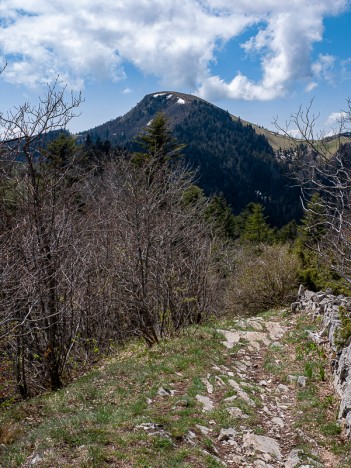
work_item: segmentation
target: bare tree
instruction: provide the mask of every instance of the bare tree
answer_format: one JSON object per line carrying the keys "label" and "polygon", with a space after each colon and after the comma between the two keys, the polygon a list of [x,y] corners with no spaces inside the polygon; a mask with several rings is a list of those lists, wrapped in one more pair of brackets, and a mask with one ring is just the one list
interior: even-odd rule
{"label": "bare tree", "polygon": [[[96,352],[107,352],[111,342],[120,342],[134,335],[143,337],[150,346],[159,341],[163,336],[178,332],[190,324],[197,323],[218,309],[222,283],[221,268],[221,246],[212,232],[211,224],[204,222],[204,202],[187,204],[184,195],[192,182],[192,175],[180,164],[173,160],[162,145],[149,154],[128,155],[115,152],[104,161],[99,161],[99,171],[94,172],[90,164],[80,163],[81,151],[70,136],[61,135],[53,142],[49,142],[50,132],[64,127],[74,115],[81,101],[80,96],[65,100],[65,92],[57,82],[35,108],[27,104],[0,118],[0,124],[6,131],[1,145],[0,218],[0,349],[10,355],[19,393],[25,398],[48,387],[54,390],[62,386],[72,365],[83,365]],[[165,141],[172,143],[167,132]]]}
{"label": "bare tree", "polygon": [[[292,115],[290,122],[283,128],[276,124],[280,131],[289,136],[291,127],[297,129],[301,137],[299,146],[295,141],[290,152],[290,157],[296,180],[301,188],[301,198],[304,209],[309,211],[321,228],[322,234],[314,245],[315,250],[329,267],[349,282],[351,282],[351,147],[348,141],[351,118],[351,101],[347,100],[348,109],[340,113],[337,127],[334,131],[335,135],[328,137],[316,130],[317,121],[319,116],[314,114],[312,110],[312,101],[305,111],[301,106],[296,114]],[[320,197],[318,202],[310,205],[308,203],[313,193],[319,193]]]}
{"label": "bare tree", "polygon": [[181,164],[170,167],[166,164],[160,164],[157,156],[149,156],[141,168],[131,160],[125,159],[109,169],[104,183],[109,216],[110,227],[108,231],[113,232],[116,240],[113,255],[114,272],[113,276],[121,307],[130,330],[144,337],[149,345],[157,343],[162,336],[178,331],[191,323],[199,323],[211,309],[215,309],[214,300],[219,279],[214,267],[215,259],[213,248],[217,241],[211,233],[209,225],[204,222],[203,206],[185,206],[183,196],[192,181],[192,177]]}
{"label": "bare tree", "polygon": [[56,164],[50,157],[50,152],[46,149],[49,133],[65,127],[75,115],[75,111],[81,103],[81,96],[72,96],[68,102],[64,90],[57,81],[35,107],[27,103],[0,117],[0,125],[4,130],[1,145],[1,161],[3,197],[1,201],[1,216],[5,222],[2,227],[0,240],[1,274],[0,335],[6,335],[10,354],[14,357],[14,367],[19,390],[23,397],[29,396],[28,375],[40,387],[48,379],[53,390],[62,386],[61,376],[75,324],[67,327],[65,322],[73,319],[69,301],[73,300],[72,295],[66,296],[73,286],[72,267],[79,268],[74,262],[84,257],[79,250],[77,230],[81,229],[78,206],[75,202],[76,186],[68,176],[73,162],[64,167]]}

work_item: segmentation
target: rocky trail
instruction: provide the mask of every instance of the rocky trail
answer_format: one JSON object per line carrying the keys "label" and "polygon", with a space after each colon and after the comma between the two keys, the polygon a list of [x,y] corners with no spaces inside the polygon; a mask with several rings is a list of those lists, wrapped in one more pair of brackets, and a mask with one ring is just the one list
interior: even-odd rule
{"label": "rocky trail", "polygon": [[[207,389],[207,395],[197,395],[196,399],[203,405],[203,411],[210,412],[219,404],[224,404],[226,410],[239,424],[234,427],[222,428],[215,441],[214,449],[216,456],[224,465],[241,467],[268,467],[283,466],[287,468],[304,465],[297,446],[296,438],[302,435],[293,430],[294,410],[296,403],[295,385],[305,385],[305,376],[296,377],[290,376],[291,384],[287,385],[275,375],[264,368],[265,354],[269,348],[273,348],[283,354],[290,353],[289,346],[280,341],[293,325],[283,326],[277,321],[265,321],[261,318],[252,318],[237,322],[237,329],[217,331],[223,335],[223,346],[230,362],[228,366],[218,366],[214,363],[204,382]],[[250,418],[240,407],[242,401],[251,407],[257,418],[255,430],[244,422]],[[225,385],[233,387],[234,395],[220,400]],[[199,430],[203,435],[210,436],[216,432],[214,428],[200,426]],[[232,352],[235,345],[242,345],[237,352]],[[309,466],[317,466],[315,460],[311,460]],[[195,443],[196,436],[193,432],[190,436]],[[211,376],[215,383],[210,384]],[[227,376],[227,385],[223,382]]]}
{"label": "rocky trail", "polygon": [[[269,372],[264,369],[264,355],[267,348],[274,347],[286,353],[280,340],[288,329],[277,322],[270,321],[265,323],[262,319],[252,319],[245,321],[241,320],[237,325],[244,329],[240,331],[232,331],[220,330],[226,340],[222,343],[230,351],[234,345],[241,342],[246,344],[238,352],[231,368],[221,369],[233,378],[227,381],[234,388],[236,395],[225,399],[227,406],[226,410],[233,416],[242,420],[238,430],[230,431],[223,429],[218,438],[218,450],[221,458],[226,464],[234,466],[255,466],[259,467],[282,466],[291,467],[300,461],[298,451],[294,449],[294,437],[292,425],[293,417],[291,413],[295,403],[295,392]],[[245,427],[245,420],[249,417],[234,405],[237,399],[242,399],[252,407],[258,417],[257,426],[262,434],[255,434],[250,427]],[[261,400],[259,405],[248,395],[248,389],[252,395]]]}
{"label": "rocky trail", "polygon": [[[293,362],[296,358],[294,346],[288,343],[289,333],[296,329],[296,316],[291,316],[282,323],[280,317],[268,320],[261,317],[238,320],[231,329],[217,329],[223,337],[223,352],[227,354],[227,365],[217,365],[215,361],[202,381],[207,391],[196,395],[196,399],[203,407],[203,411],[209,414],[220,406],[226,410],[233,419],[233,426],[218,429],[216,422],[209,420],[209,426],[197,425],[195,430],[188,433],[188,441],[194,445],[199,437],[204,436],[211,439],[213,444],[209,452],[222,466],[245,467],[284,467],[288,468],[299,467],[335,467],[340,465],[338,459],[324,447],[318,445],[318,441],[311,438],[297,424],[298,417],[303,411],[298,409],[297,393],[307,385],[308,378],[304,375],[297,375]],[[323,385],[328,394],[331,390],[329,382],[324,382]],[[229,388],[233,390],[233,396],[223,397]],[[250,409],[250,415],[255,415],[254,422],[243,408]]]}
{"label": "rocky trail", "polygon": [[32,467],[111,466],[121,468],[161,468],[268,467],[309,467],[346,468],[351,466],[351,446],[337,418],[340,404],[333,387],[329,351],[310,340],[323,325],[304,312],[272,311],[261,316],[225,320],[219,323],[201,327],[186,335],[163,342],[148,351],[142,343],[135,343],[61,391],[16,405],[0,418],[0,467]]}

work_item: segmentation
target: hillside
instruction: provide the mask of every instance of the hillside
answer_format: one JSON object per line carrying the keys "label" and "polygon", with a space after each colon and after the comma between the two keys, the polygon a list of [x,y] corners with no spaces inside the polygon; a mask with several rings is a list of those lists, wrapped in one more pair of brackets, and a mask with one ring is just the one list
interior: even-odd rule
{"label": "hillside", "polygon": [[299,142],[299,140],[294,140],[286,136],[281,134],[276,131],[269,130],[263,127],[249,122],[232,115],[233,120],[238,121],[240,120],[244,125],[250,126],[254,129],[257,134],[262,135],[266,138],[268,142],[274,151],[286,150],[293,149]]}
{"label": "hillside", "polygon": [[190,330],[184,336],[168,340],[150,349],[138,342],[132,343],[66,388],[10,407],[0,414],[0,466],[8,468],[16,467],[109,466],[121,468],[179,468],[249,467],[350,467],[350,444],[343,441],[335,415],[337,402],[334,397],[326,357],[308,341],[306,330],[315,328],[306,314],[293,315],[278,311],[247,319],[232,319]]}
{"label": "hillside", "polygon": [[288,176],[288,167],[283,160],[278,160],[273,148],[286,146],[286,140],[283,136],[275,135],[257,128],[232,116],[227,112],[195,96],[172,92],[161,92],[148,95],[136,106],[123,116],[92,129],[88,132],[93,140],[110,140],[112,144],[134,150],[138,149],[133,139],[148,125],[157,112],[164,112],[169,122],[170,128],[178,141],[185,144],[184,154],[185,162],[191,167],[198,170],[198,183],[208,195],[221,192],[237,215],[250,201],[263,204],[272,224],[280,227],[300,215],[298,191],[291,187],[292,183]]}

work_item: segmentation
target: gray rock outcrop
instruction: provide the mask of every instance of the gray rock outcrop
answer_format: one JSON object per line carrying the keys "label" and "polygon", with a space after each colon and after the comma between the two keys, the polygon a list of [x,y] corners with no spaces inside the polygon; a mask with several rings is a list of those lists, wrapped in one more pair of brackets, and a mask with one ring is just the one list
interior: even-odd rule
{"label": "gray rock outcrop", "polygon": [[340,333],[342,325],[340,315],[340,310],[351,311],[351,298],[340,295],[336,296],[331,293],[331,290],[322,291],[315,293],[311,291],[305,291],[301,286],[298,295],[298,300],[291,305],[291,312],[302,311],[312,314],[314,318],[321,317],[322,321],[322,325],[321,330],[317,333],[309,332],[309,338],[319,345],[325,344],[329,347],[331,363],[333,371],[335,389],[340,399],[340,404],[338,417],[340,421],[345,427],[347,436],[351,438],[351,345],[350,338],[340,343]]}

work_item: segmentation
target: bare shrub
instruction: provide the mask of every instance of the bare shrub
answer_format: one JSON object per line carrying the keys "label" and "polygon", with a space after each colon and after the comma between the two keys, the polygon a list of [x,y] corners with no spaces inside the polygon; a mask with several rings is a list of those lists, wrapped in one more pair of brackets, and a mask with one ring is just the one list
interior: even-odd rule
{"label": "bare shrub", "polygon": [[133,336],[142,336],[150,346],[165,336],[179,332],[189,325],[200,322],[211,314],[218,312],[223,294],[223,247],[213,232],[211,224],[204,220],[205,201],[187,204],[183,196],[192,183],[192,175],[180,164],[157,152],[135,156],[115,152],[99,163],[99,171],[95,171],[91,164],[82,164],[81,151],[71,137],[63,135],[48,145],[49,133],[66,125],[81,101],[80,96],[67,102],[57,82],[35,108],[26,104],[6,116],[0,116],[0,122],[5,130],[6,141],[0,142],[0,319],[0,351],[11,359],[18,391],[24,399],[47,388],[58,389],[68,381],[70,371],[92,361],[97,354],[108,351],[111,343],[118,343]]}
{"label": "bare shrub", "polygon": [[228,301],[232,311],[242,314],[253,314],[289,303],[296,292],[299,263],[297,256],[289,250],[289,247],[285,245],[262,246],[252,250],[242,250],[237,255],[237,267],[232,279],[228,294]]}
{"label": "bare shrub", "polygon": [[[325,266],[351,284],[351,162],[350,164],[351,146],[348,140],[350,134],[351,112],[351,100],[347,99],[347,109],[341,113],[335,129],[333,129],[334,137],[327,136],[321,132],[317,131],[317,123],[319,115],[314,114],[312,107],[313,101],[304,110],[301,106],[296,113],[292,115],[290,121],[284,129],[276,123],[277,128],[293,141],[292,150],[288,156],[290,165],[294,172],[297,185],[301,186],[301,197],[304,210],[307,215],[315,218],[316,224],[314,230],[319,229],[320,236],[308,247],[314,251]],[[300,132],[302,145],[295,148],[297,142],[288,134],[291,127]],[[312,198],[316,194],[320,195],[318,200]]]}
{"label": "bare shrub", "polygon": [[119,160],[118,164],[110,163],[103,180],[104,202],[101,208],[106,226],[103,230],[113,234],[114,242],[111,254],[113,269],[110,276],[116,294],[118,311],[116,316],[123,316],[123,324],[128,323],[128,328],[132,333],[143,336],[149,345],[158,342],[161,337],[178,331],[190,324],[202,321],[208,313],[216,310],[216,301],[219,279],[214,251],[219,245],[203,215],[204,206],[200,204],[184,206],[183,195],[192,182],[191,174],[181,165],[173,167],[158,163],[157,159],[150,156],[142,167],[127,159]]}

